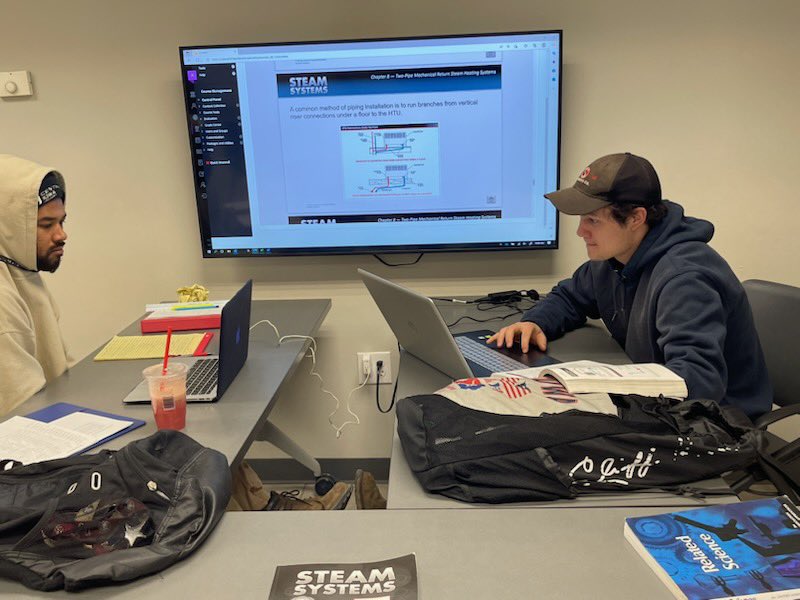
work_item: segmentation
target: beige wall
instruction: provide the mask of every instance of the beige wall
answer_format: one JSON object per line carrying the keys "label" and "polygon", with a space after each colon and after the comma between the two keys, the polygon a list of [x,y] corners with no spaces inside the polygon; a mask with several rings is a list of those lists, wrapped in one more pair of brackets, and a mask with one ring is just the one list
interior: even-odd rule
{"label": "beige wall", "polygon": [[[83,357],[141,312],[144,303],[171,296],[177,286],[200,281],[221,296],[247,277],[255,278],[257,298],[331,297],[334,305],[320,333],[319,369],[328,387],[343,398],[356,381],[354,352],[397,348],[392,337],[354,274],[361,265],[429,294],[482,293],[497,289],[545,287],[570,273],[585,257],[571,217],[562,220],[562,249],[552,253],[523,252],[426,255],[416,266],[388,269],[369,256],[349,257],[201,260],[178,66],[178,45],[551,29],[564,29],[562,179],[566,184],[590,160],[604,153],[629,150],[649,157],[660,173],[665,196],[684,204],[690,214],[710,218],[718,228],[713,243],[741,278],[760,277],[799,285],[797,161],[800,156],[799,83],[796,63],[800,53],[800,3],[790,1],[708,1],[638,2],[617,0],[560,2],[463,0],[459,3],[412,0],[401,3],[347,0],[140,2],[0,0],[0,70],[31,70],[36,91],[34,98],[0,102],[0,149],[59,167],[68,179],[69,240],[62,270],[47,280],[62,306],[64,332],[76,354]],[[311,377],[298,372],[273,412],[274,421],[318,457],[388,457],[392,417],[376,413],[372,388],[353,395],[363,423],[336,440],[326,421],[333,404]],[[252,450],[258,456],[277,455],[264,443]]]}

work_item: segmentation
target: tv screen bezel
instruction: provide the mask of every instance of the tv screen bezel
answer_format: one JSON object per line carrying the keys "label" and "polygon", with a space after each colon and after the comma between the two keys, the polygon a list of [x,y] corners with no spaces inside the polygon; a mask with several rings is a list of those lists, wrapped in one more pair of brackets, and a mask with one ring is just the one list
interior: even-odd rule
{"label": "tv screen bezel", "polygon": [[[531,244],[524,242],[496,242],[428,244],[350,246],[226,249],[212,250],[211,245],[211,232],[207,200],[202,197],[196,162],[191,160],[200,235],[202,258],[222,258],[256,256],[260,257],[279,256],[322,256],[388,254],[409,254],[435,252],[485,252],[527,250],[555,250],[559,248],[559,237],[560,211],[555,211],[555,235],[553,241]],[[545,30],[426,35],[394,37],[311,40],[229,44],[216,44],[179,46],[179,54],[189,147],[192,159],[193,140],[188,79],[184,76],[187,66],[184,62],[184,51],[196,50],[346,43],[429,40],[476,38],[485,37],[558,34],[558,99],[556,157],[556,188],[560,188],[560,178],[562,107],[563,29]]]}

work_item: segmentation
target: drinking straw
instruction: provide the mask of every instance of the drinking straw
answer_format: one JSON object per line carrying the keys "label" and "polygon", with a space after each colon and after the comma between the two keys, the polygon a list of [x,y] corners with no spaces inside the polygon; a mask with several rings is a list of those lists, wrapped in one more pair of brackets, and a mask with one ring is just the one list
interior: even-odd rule
{"label": "drinking straw", "polygon": [[167,334],[163,364],[162,371],[162,375],[166,375],[167,371],[169,355],[169,351],[172,332],[171,327],[168,327]]}

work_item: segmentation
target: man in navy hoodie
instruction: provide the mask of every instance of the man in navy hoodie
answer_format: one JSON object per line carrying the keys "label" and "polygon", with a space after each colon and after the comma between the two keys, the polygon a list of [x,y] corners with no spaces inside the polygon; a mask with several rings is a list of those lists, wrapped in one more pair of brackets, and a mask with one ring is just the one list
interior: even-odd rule
{"label": "man in navy hoodie", "polygon": [[589,165],[571,187],[545,195],[563,213],[581,216],[577,234],[584,240],[590,260],[577,269],[571,279],[564,280],[522,317],[522,321],[504,328],[488,340],[499,347],[510,346],[518,339],[524,352],[533,344],[544,351],[548,339],[555,339],[583,324],[587,318],[602,319],[612,336],[634,362],[656,362],[666,366],[685,379],[690,398],[704,398],[740,408],[752,418],[771,410],[772,394],[763,354],[743,287],[724,259],[707,244],[715,232],[711,222],[686,216],[681,205],[662,199],[659,178],[648,160],[628,153],[603,156]]}

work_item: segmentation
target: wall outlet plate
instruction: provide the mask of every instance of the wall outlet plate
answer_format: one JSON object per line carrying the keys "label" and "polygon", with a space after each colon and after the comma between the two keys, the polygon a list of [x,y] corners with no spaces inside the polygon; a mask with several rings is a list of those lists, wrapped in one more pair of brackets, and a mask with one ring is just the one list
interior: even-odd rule
{"label": "wall outlet plate", "polygon": [[363,382],[367,371],[370,373],[368,383],[373,384],[377,384],[377,370],[378,372],[377,361],[382,361],[380,380],[381,384],[392,382],[391,355],[389,351],[383,351],[379,352],[357,352],[357,376],[359,382]]}
{"label": "wall outlet plate", "polygon": [[29,71],[17,71],[13,72],[0,72],[0,97],[8,98],[11,97],[24,97],[31,96],[33,92],[30,73]]}

